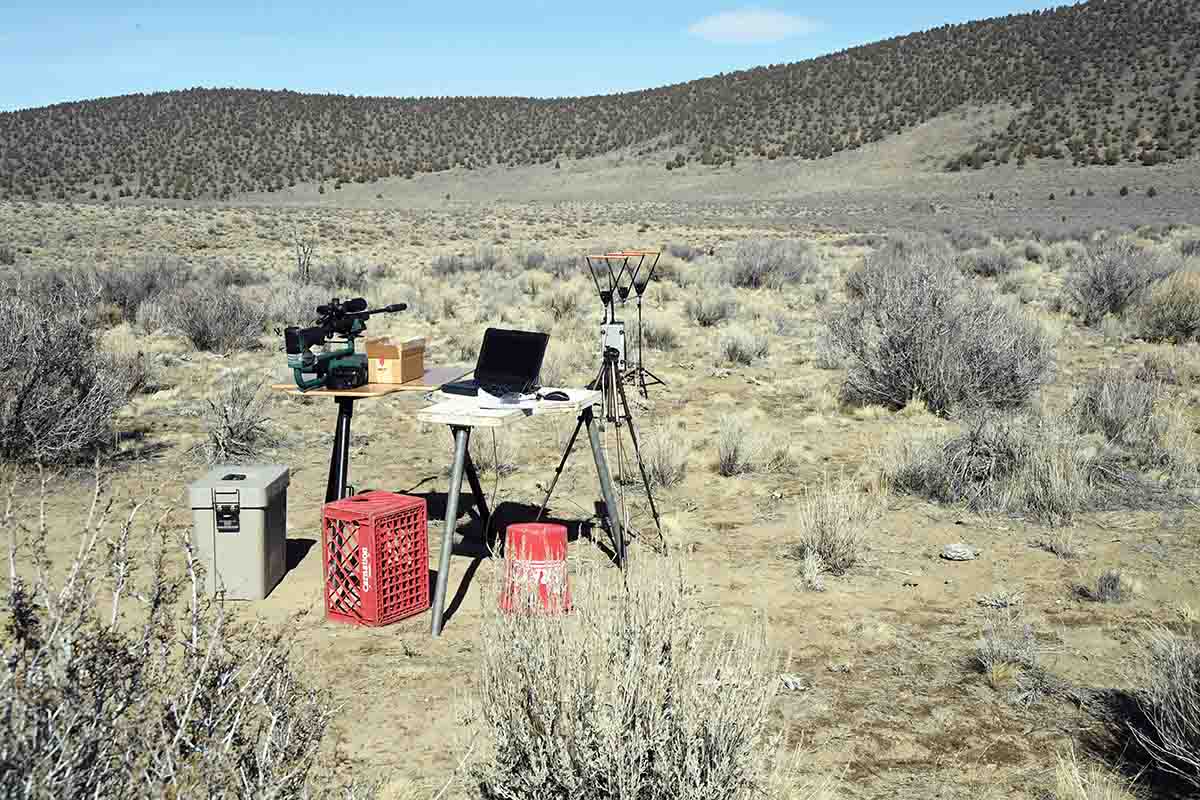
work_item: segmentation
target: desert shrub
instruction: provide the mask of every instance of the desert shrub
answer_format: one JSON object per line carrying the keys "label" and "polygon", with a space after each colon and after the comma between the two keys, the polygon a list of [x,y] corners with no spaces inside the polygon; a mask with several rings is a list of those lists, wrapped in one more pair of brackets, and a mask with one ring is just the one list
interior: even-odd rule
{"label": "desert shrub", "polygon": [[1023,249],[1023,255],[1025,259],[1033,263],[1041,264],[1045,258],[1045,251],[1039,243],[1035,242],[1027,242]]}
{"label": "desert shrub", "polygon": [[435,258],[432,264],[432,271],[434,275],[444,277],[464,273],[489,272],[500,264],[501,258],[500,252],[494,247],[490,245],[480,245],[472,255],[442,255]]}
{"label": "desert shrub", "polygon": [[993,246],[982,249],[969,251],[961,257],[960,262],[966,272],[983,277],[996,277],[1009,273],[1014,267],[1014,262],[1008,252],[1002,248]]}
{"label": "desert shrub", "polygon": [[557,255],[547,260],[543,267],[544,270],[554,277],[560,280],[568,280],[576,275],[585,274],[588,270],[582,263],[582,259],[575,256],[563,255]]}
{"label": "desert shrub", "polygon": [[[0,796],[65,800],[182,797],[293,797],[321,795],[343,788],[354,797],[353,787],[321,786],[329,767],[321,742],[335,711],[330,696],[307,686],[291,659],[292,629],[233,623],[220,605],[203,600],[203,580],[189,546],[182,548],[187,570],[175,569],[173,536],[165,530],[144,530],[137,512],[121,513],[122,525],[108,515],[117,508],[101,499],[79,528],[80,547],[64,578],[53,584],[43,531],[28,542],[18,541],[20,531],[39,528],[36,520],[5,519],[0,525],[16,544],[21,563],[33,562],[29,580],[13,569],[3,603],[4,635],[0,640],[0,739],[4,744],[4,764],[0,771]],[[158,543],[147,547],[134,543],[140,535]]]}
{"label": "desert shrub", "polygon": [[809,493],[799,508],[796,518],[798,540],[789,548],[788,555],[800,561],[809,569],[814,569],[813,560],[825,570],[837,575],[845,573],[864,557],[866,548],[864,540],[867,525],[876,517],[878,509],[878,497],[861,492],[850,485],[825,485],[817,491]]}
{"label": "desert shrub", "polygon": [[1200,271],[1188,269],[1173,273],[1149,288],[1139,308],[1141,335],[1148,340],[1182,342],[1200,340]]}
{"label": "desert shrub", "polygon": [[1180,241],[1179,246],[1180,253],[1183,257],[1188,258],[1200,256],[1200,238],[1184,239]]}
{"label": "desert shrub", "polygon": [[964,251],[987,248],[991,243],[991,235],[978,230],[967,228],[957,228],[947,227],[942,231],[946,239],[955,250]]}
{"label": "desert shrub", "polygon": [[264,279],[263,275],[258,271],[240,264],[230,264],[226,262],[220,262],[210,267],[204,277],[210,283],[221,288],[241,288],[262,283]]}
{"label": "desert shrub", "polygon": [[673,430],[661,424],[650,429],[642,448],[647,474],[653,486],[669,488],[682,482],[686,475],[691,444],[683,430]]}
{"label": "desert shrub", "polygon": [[719,344],[720,351],[725,360],[733,364],[750,365],[756,360],[765,357],[769,352],[769,340],[764,336],[758,335],[743,329],[729,330],[721,336]]}
{"label": "desert shrub", "polygon": [[195,288],[187,288],[172,296],[169,303],[175,315],[175,326],[195,348],[202,351],[223,353],[258,348],[266,321],[266,312],[261,305],[245,299],[241,294],[229,289],[202,290]]}
{"label": "desert shrub", "polygon": [[726,416],[720,422],[717,438],[718,471],[721,475],[729,477],[752,471],[754,467],[752,442],[747,424],[736,417]]}
{"label": "desert shrub", "polygon": [[801,241],[758,239],[741,241],[735,251],[733,263],[725,271],[725,278],[732,286],[740,288],[775,288],[810,281],[820,268],[820,259],[812,245]]}
{"label": "desert shrub", "polygon": [[487,800],[542,800],[547,797],[580,800],[671,800],[678,798],[745,800],[778,796],[770,776],[779,741],[767,733],[769,713],[779,680],[772,671],[762,623],[741,627],[737,633],[720,637],[706,632],[703,609],[692,600],[677,564],[632,562],[625,584],[605,571],[593,570],[572,578],[574,611],[571,615],[501,614],[490,604],[483,623],[476,714],[484,750],[471,769],[473,781]]}
{"label": "desert shrub", "polygon": [[347,259],[337,258],[332,261],[320,264],[311,268],[309,274],[309,283],[322,287],[329,293],[334,293],[345,290],[357,294],[365,291],[368,285],[368,268],[351,264]]}
{"label": "desert shrub", "polygon": [[267,321],[282,327],[291,326],[303,327],[312,325],[317,320],[316,307],[329,302],[331,298],[330,293],[322,287],[314,285],[288,281],[271,286],[271,292],[264,305],[264,314]]}
{"label": "desert shrub", "polygon": [[156,296],[145,300],[139,305],[134,326],[141,334],[149,335],[170,330],[173,324],[173,320],[171,312],[162,298]]}
{"label": "desert shrub", "polygon": [[270,429],[266,412],[266,396],[263,390],[265,380],[234,374],[226,377],[208,399],[204,419],[206,437],[199,450],[208,464],[247,464],[258,458],[263,450],[276,445],[276,440]]}
{"label": "desert shrub", "polygon": [[1094,587],[1083,586],[1079,588],[1079,594],[1087,599],[1097,602],[1110,603],[1120,603],[1129,598],[1133,593],[1133,584],[1121,574],[1120,570],[1114,569],[1106,569],[1098,575]]}
{"label": "desert shrub", "polygon": [[1003,304],[986,288],[969,283],[954,266],[947,249],[934,246],[913,247],[898,240],[869,258],[848,283],[850,300],[825,318],[830,343],[849,363],[841,395],[846,402],[900,409],[919,396],[933,413],[947,416],[957,407],[984,406],[1008,408],[1024,405],[1049,377],[1052,367],[1051,345],[1038,325],[1028,316]]}
{"label": "desert shrub", "polygon": [[544,252],[540,250],[534,249],[525,252],[521,258],[521,263],[524,268],[529,269],[542,269],[546,263],[547,258]]}
{"label": "desert shrub", "polygon": [[690,245],[681,243],[670,243],[667,248],[668,255],[686,262],[691,262],[703,255],[704,251],[700,248],[694,247]]}
{"label": "desert shrub", "polygon": [[1155,255],[1124,238],[1106,240],[1085,252],[1082,258],[1071,265],[1065,280],[1065,292],[1072,311],[1085,325],[1095,326],[1108,314],[1122,314],[1135,303],[1150,285],[1166,276],[1169,272]]}
{"label": "desert shrub", "polygon": [[644,319],[642,332],[645,345],[655,350],[666,351],[676,350],[679,343],[679,336],[676,326],[669,321],[651,317]]}
{"label": "desert shrub", "polygon": [[12,246],[6,243],[0,243],[0,266],[13,266],[16,262],[16,251]]}
{"label": "desert shrub", "polygon": [[1032,415],[1011,416],[988,414],[969,419],[962,431],[906,446],[888,475],[896,490],[916,494],[941,503],[961,504],[976,512],[1002,512],[1029,516],[1050,524],[1068,524],[1075,513],[1094,503],[1098,493],[1111,478],[1107,463],[1095,457],[1078,437],[1059,421]]}
{"label": "desert shrub", "polygon": [[1145,659],[1136,678],[1140,686],[1133,694],[1135,712],[1126,723],[1135,743],[1158,769],[1180,778],[1195,787],[1200,787],[1200,640],[1194,632],[1187,635],[1177,635],[1161,629],[1151,634]]}
{"label": "desert shrub", "polygon": [[7,299],[0,306],[0,370],[5,376],[6,390],[0,402],[0,458],[6,461],[36,462],[48,465],[70,462],[112,443],[115,413],[128,402],[132,387],[129,373],[100,350],[94,309],[102,289],[80,276],[81,283],[27,285],[20,278],[0,279],[0,290]]}
{"label": "desert shrub", "polygon": [[698,325],[702,327],[709,327],[714,326],[733,317],[737,313],[738,307],[737,302],[731,298],[717,296],[709,294],[696,298],[688,299],[685,309],[689,318]]}
{"label": "desert shrub", "polygon": [[126,321],[134,322],[139,305],[148,298],[177,291],[187,285],[193,274],[191,266],[178,259],[167,257],[145,258],[134,265],[124,264],[97,270],[95,274],[101,288],[103,301],[117,307]]}

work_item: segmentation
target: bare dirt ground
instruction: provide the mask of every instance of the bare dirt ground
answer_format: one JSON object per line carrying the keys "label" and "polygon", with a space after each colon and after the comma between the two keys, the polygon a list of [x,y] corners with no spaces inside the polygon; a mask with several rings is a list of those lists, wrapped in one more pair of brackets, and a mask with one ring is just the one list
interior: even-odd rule
{"label": "bare dirt ground", "polygon": [[[669,383],[635,405],[642,430],[667,429],[687,442],[687,475],[679,485],[659,491],[668,548],[684,555],[714,629],[733,627],[766,613],[774,646],[789,656],[803,688],[780,694],[775,722],[804,745],[803,776],[839,775],[839,798],[1038,798],[1051,784],[1056,754],[1099,724],[1065,698],[1015,705],[968,664],[985,616],[976,598],[999,587],[1020,593],[1051,673],[1080,688],[1122,687],[1140,635],[1152,624],[1191,625],[1200,607],[1196,542],[1200,512],[1185,510],[1084,514],[1071,529],[1083,556],[1068,562],[1032,545],[1048,533],[1038,524],[895,497],[870,532],[866,562],[818,593],[801,590],[796,562],[785,559],[796,503],[834,477],[870,480],[881,450],[898,437],[946,427],[932,415],[843,409],[836,400],[842,371],[817,367],[821,314],[843,300],[842,279],[867,250],[842,234],[974,226],[987,231],[1142,223],[1200,224],[1197,165],[1094,171],[1049,166],[947,175],[931,168],[937,148],[914,155],[887,141],[867,155],[844,154],[823,165],[761,163],[668,175],[658,164],[625,162],[431,176],[318,193],[310,186],[225,206],[125,207],[0,204],[0,225],[24,265],[50,270],[68,264],[122,264],[157,255],[260,269],[271,283],[246,290],[265,296],[291,272],[293,230],[314,234],[318,260],[391,268],[366,291],[374,302],[410,302],[411,312],[371,321],[369,333],[426,335],[431,363],[462,362],[484,327],[497,321],[551,330],[553,369],[577,386],[595,371],[598,304],[583,275],[565,281],[517,265],[531,251],[574,256],[599,248],[692,244],[723,257],[744,237],[786,235],[815,241],[824,264],[818,283],[784,291],[730,290],[740,305],[732,323],[703,329],[686,317],[685,303],[706,290],[688,283],[694,265],[664,255],[664,267],[682,277],[659,282],[647,295],[650,316],[679,333],[677,349],[649,351],[647,363]],[[449,583],[457,606],[442,639],[430,639],[428,614],[374,631],[324,621],[318,524],[335,414],[333,403],[275,395],[266,408],[279,444],[263,458],[292,467],[288,517],[291,569],[267,601],[236,605],[238,613],[280,623],[299,613],[300,656],[313,683],[332,688],[343,707],[336,730],[346,769],[387,778],[392,792],[439,789],[465,751],[455,712],[476,681],[479,620],[495,563],[457,557]],[[109,347],[151,353],[158,391],[137,398],[120,420],[126,437],[108,482],[121,500],[153,495],[181,530],[189,523],[182,490],[205,470],[190,450],[204,435],[200,415],[223,375],[233,372],[286,380],[280,337],[265,333],[261,350],[224,356],[196,352],[178,336],[140,333],[124,322],[108,333]],[[441,542],[439,516],[450,454],[449,434],[414,421],[420,399],[396,396],[357,404],[350,481],[356,486],[428,495],[431,551]],[[1052,305],[1063,278],[1050,266],[1023,261],[1015,288],[1056,338],[1057,376],[1040,401],[1059,408],[1090,369],[1133,362],[1156,347],[1080,328]],[[497,446],[512,449],[515,472],[482,480],[514,517],[540,498],[572,421],[528,420]],[[754,434],[788,442],[793,465],[783,471],[722,478],[715,469],[717,427],[727,415],[745,415]],[[82,476],[63,476],[50,503],[54,551],[66,557],[89,490]],[[597,494],[585,450],[569,466],[552,509],[558,518],[586,522]],[[491,244],[511,268],[511,278],[471,274],[433,278],[429,265],[439,255],[471,252]],[[1120,605],[1087,603],[1072,587],[1113,566],[1141,581],[1141,594]],[[717,338],[731,324],[769,337],[770,354],[750,366],[730,366],[717,355]],[[656,559],[642,501],[629,492],[644,534],[632,547],[633,559]],[[981,551],[978,560],[957,563],[937,557],[950,542],[966,542]],[[572,559],[603,559],[599,543],[582,538],[572,544]],[[549,298],[574,295],[578,310],[552,313]],[[1200,429],[1199,392],[1192,386],[1188,414]]]}

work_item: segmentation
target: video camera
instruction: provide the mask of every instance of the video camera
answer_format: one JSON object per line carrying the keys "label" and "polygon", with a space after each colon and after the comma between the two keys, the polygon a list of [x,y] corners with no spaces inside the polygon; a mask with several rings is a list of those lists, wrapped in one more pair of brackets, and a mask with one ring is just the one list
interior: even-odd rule
{"label": "video camera", "polygon": [[[303,392],[323,388],[342,390],[360,387],[368,382],[367,356],[355,352],[354,340],[365,332],[367,319],[375,314],[400,312],[408,308],[403,302],[376,309],[368,309],[366,300],[360,297],[341,302],[336,296],[330,303],[316,307],[318,319],[316,326],[304,328],[289,326],[284,331],[287,364],[292,370],[297,387]],[[326,347],[330,341],[341,346],[333,349]],[[313,353],[314,346],[323,348],[323,352]]]}

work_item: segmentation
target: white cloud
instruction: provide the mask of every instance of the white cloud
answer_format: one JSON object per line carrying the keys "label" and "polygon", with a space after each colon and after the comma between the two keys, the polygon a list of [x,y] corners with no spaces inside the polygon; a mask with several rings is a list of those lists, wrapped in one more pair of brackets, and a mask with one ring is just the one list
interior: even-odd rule
{"label": "white cloud", "polygon": [[688,32],[705,40],[716,43],[752,44],[777,42],[790,37],[808,34],[821,30],[824,25],[810,18],[772,10],[748,8],[718,13],[704,18],[689,26]]}

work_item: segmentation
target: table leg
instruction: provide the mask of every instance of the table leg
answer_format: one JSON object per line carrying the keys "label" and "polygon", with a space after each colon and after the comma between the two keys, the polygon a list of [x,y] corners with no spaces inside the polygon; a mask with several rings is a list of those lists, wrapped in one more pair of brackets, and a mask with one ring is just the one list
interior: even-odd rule
{"label": "table leg", "polygon": [[486,541],[491,519],[490,513],[480,479],[468,449],[465,458],[464,466],[465,474],[473,493],[476,498],[481,518],[482,529]]}
{"label": "table leg", "polygon": [[624,566],[626,553],[624,529],[610,474],[600,440],[599,432],[591,408],[586,408],[583,413],[599,479],[604,502],[606,506],[614,541],[618,566]]}
{"label": "table leg", "polygon": [[338,415],[333,445],[331,454],[326,496],[326,503],[333,502],[346,496],[349,460],[349,453],[354,397],[337,397],[336,401],[338,406]]}
{"label": "table leg", "polygon": [[455,439],[455,457],[452,468],[446,508],[446,514],[441,545],[441,551],[433,601],[432,618],[432,635],[436,637],[442,633],[444,607],[448,584],[450,562],[454,543],[458,512],[458,508],[465,465],[467,458],[470,427],[452,427]]}

